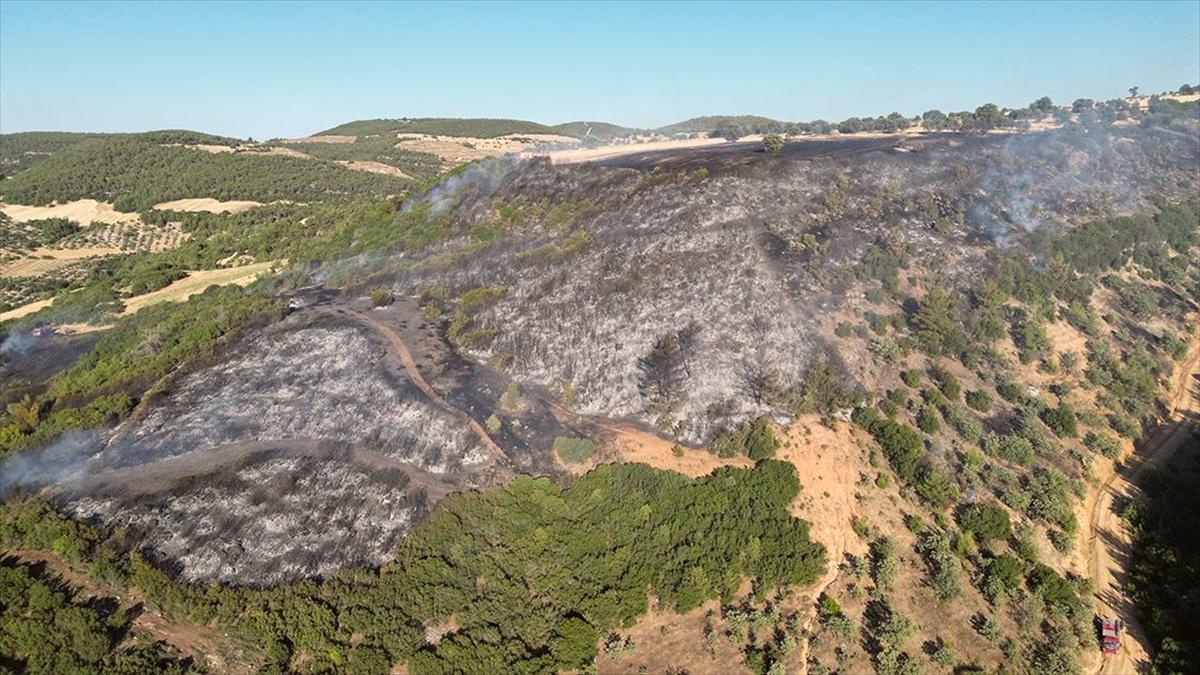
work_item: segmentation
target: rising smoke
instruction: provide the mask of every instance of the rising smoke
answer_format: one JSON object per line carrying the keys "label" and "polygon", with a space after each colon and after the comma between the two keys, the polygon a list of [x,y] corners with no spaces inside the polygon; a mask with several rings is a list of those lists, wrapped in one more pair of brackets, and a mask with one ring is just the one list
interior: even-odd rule
{"label": "rising smoke", "polygon": [[68,486],[88,474],[88,462],[101,448],[100,434],[94,430],[78,430],[68,432],[44,448],[9,455],[0,465],[0,499],[4,498],[13,490],[19,488],[34,490],[51,485]]}

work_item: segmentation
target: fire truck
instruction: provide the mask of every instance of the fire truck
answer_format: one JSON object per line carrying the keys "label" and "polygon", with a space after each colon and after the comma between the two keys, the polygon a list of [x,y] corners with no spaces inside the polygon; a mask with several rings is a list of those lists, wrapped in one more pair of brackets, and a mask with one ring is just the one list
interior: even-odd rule
{"label": "fire truck", "polygon": [[1120,650],[1120,637],[1123,626],[1121,621],[1104,617],[1101,621],[1101,644],[1102,652],[1106,654],[1117,654]]}

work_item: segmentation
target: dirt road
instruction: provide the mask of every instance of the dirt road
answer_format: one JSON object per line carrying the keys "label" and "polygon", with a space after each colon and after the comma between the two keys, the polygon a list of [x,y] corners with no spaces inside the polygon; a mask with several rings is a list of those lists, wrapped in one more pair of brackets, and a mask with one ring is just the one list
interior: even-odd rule
{"label": "dirt road", "polygon": [[1089,496],[1089,525],[1084,547],[1089,575],[1094,582],[1095,611],[1102,616],[1118,617],[1125,623],[1126,629],[1120,654],[1102,656],[1092,672],[1108,674],[1135,674],[1148,661],[1149,647],[1147,638],[1136,616],[1136,609],[1123,592],[1123,584],[1128,575],[1132,546],[1131,538],[1115,506],[1119,501],[1136,495],[1137,481],[1147,467],[1158,465],[1170,457],[1190,432],[1191,421],[1200,411],[1200,342],[1196,342],[1181,368],[1168,402],[1170,414],[1153,434],[1140,444],[1123,469],[1113,472]]}
{"label": "dirt road", "polygon": [[508,463],[508,457],[480,424],[466,412],[452,405],[433,389],[421,374],[406,344],[392,328],[363,312],[356,310],[346,310],[351,314],[369,325],[382,335],[395,350],[412,382],[435,404],[464,421],[492,456],[503,465]]}

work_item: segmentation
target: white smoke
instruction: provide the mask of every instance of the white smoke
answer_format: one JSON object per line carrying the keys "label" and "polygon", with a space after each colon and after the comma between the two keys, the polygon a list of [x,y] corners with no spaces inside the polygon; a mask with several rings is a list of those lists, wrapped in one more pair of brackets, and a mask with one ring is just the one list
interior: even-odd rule
{"label": "white smoke", "polygon": [[470,189],[480,193],[491,190],[500,179],[519,164],[519,160],[511,155],[487,158],[471,164],[460,172],[448,177],[425,193],[407,200],[402,207],[402,212],[406,213],[417,207],[428,207],[428,215],[434,218],[439,217],[458,203],[465,190]]}
{"label": "white smoke", "polygon": [[23,355],[29,351],[34,345],[34,340],[29,332],[24,330],[15,330],[8,335],[0,344],[0,356],[18,356]]}
{"label": "white smoke", "polygon": [[100,449],[101,443],[99,434],[93,430],[75,430],[66,433],[50,444],[41,448],[23,451],[9,456],[0,464],[0,499],[16,488],[37,489],[49,485],[70,483],[86,475],[89,461]]}

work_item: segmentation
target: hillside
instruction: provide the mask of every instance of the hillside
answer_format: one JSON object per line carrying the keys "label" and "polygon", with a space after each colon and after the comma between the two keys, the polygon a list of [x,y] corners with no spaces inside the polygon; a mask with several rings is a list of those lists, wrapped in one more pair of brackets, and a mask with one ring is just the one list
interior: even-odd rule
{"label": "hillside", "polygon": [[[1120,566],[1126,547],[1092,516],[1124,464],[1163,430],[1182,438],[1187,422],[1158,427],[1194,372],[1200,305],[1200,125],[1193,103],[1067,119],[1051,130],[800,139],[771,154],[758,143],[711,143],[558,166],[541,157],[504,157],[512,133],[576,135],[593,122],[546,127],[512,120],[379,120],[349,123],[310,138],[251,145],[200,137],[118,136],[64,139],[51,155],[4,181],[3,287],[16,301],[3,314],[0,515],[5,577],[21,589],[79,589],[144,605],[127,634],[164,643],[144,656],[170,668],[179,654],[217,655],[217,671],[598,672],[1067,672],[1098,667],[1092,608],[1110,608],[1129,623],[1129,662],[1146,658],[1186,618],[1165,613],[1146,624],[1091,562],[1103,554]],[[0,646],[40,672],[88,669],[122,651],[82,599],[65,593],[48,613],[6,603]],[[744,116],[696,118],[668,127],[674,134],[777,130],[774,119]],[[1158,506],[1134,520],[1156,550],[1171,550]],[[36,660],[28,636],[39,631],[63,642],[56,664]],[[1140,579],[1180,580],[1139,557]],[[1163,600],[1142,582],[1135,598],[1150,608]],[[374,161],[413,179],[350,167]],[[1156,499],[1180,501],[1177,488],[1159,486]],[[993,123],[964,113],[962,129]]]}
{"label": "hillside", "polygon": [[786,129],[787,123],[765,117],[750,115],[705,116],[692,118],[658,128],[654,131],[663,134],[694,133],[707,134],[729,128],[744,130],[743,135],[776,132],[780,132]]}
{"label": "hillside", "polygon": [[48,158],[58,152],[90,140],[122,137],[137,137],[147,141],[165,144],[194,144],[235,145],[238,140],[183,130],[162,130],[136,134],[99,134],[60,132],[26,132],[0,135],[0,174],[12,175]]}
{"label": "hillside", "polygon": [[551,127],[539,123],[521,120],[477,118],[401,118],[354,121],[331,128],[316,134],[321,136],[332,135],[367,136],[400,133],[407,133],[484,138],[491,138],[514,134],[547,134],[554,133]]}
{"label": "hillside", "polygon": [[583,140],[588,138],[605,141],[636,134],[639,130],[603,122],[578,121],[563,123],[549,127],[554,133]]}

